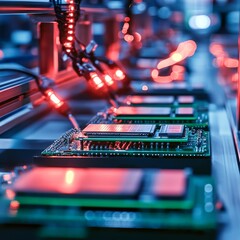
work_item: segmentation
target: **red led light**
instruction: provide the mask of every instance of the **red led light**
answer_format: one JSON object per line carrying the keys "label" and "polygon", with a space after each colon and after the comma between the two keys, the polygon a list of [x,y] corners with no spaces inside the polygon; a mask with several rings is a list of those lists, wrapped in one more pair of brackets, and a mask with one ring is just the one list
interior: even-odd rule
{"label": "red led light", "polygon": [[12,202],[11,200],[10,206],[10,210],[14,210],[15,211],[19,208],[20,204],[18,201],[14,200]]}
{"label": "red led light", "polygon": [[71,36],[70,36],[66,38],[68,39],[66,40],[73,41],[73,37]]}
{"label": "red led light", "polygon": [[52,90],[48,90],[46,93],[48,98],[55,107],[58,108],[60,107],[65,103],[59,99]]}
{"label": "red led light", "polygon": [[237,59],[231,58],[226,58],[224,61],[224,66],[228,68],[237,68],[239,64],[239,61]]}
{"label": "red led light", "polygon": [[140,34],[137,32],[135,32],[134,35],[134,40],[137,42],[141,42],[142,37],[141,34]]}
{"label": "red led light", "polygon": [[100,88],[104,87],[104,84],[100,77],[95,73],[91,73],[90,76],[92,80],[93,85],[96,90],[100,89]]}
{"label": "red led light", "polygon": [[118,69],[116,70],[115,71],[114,78],[117,80],[123,80],[125,77],[125,75],[122,70]]}
{"label": "red led light", "polygon": [[125,22],[129,22],[130,20],[130,18],[129,17],[125,17],[124,20]]}
{"label": "red led light", "polygon": [[129,34],[127,34],[124,36],[124,40],[129,43],[133,41],[134,40],[134,36]]}
{"label": "red led light", "polygon": [[114,83],[113,79],[107,74],[104,76],[104,78],[108,86],[112,86]]}

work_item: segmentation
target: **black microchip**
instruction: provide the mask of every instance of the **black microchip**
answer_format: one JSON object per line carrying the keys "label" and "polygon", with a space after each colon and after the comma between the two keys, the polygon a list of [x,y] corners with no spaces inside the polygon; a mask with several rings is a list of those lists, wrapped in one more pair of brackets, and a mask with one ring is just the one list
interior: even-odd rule
{"label": "black microchip", "polygon": [[90,124],[85,128],[83,129],[83,133],[88,136],[93,136],[112,137],[116,137],[121,136],[119,137],[132,136],[144,136],[146,137],[150,135],[153,135],[154,131],[155,131],[156,125],[150,124],[143,124],[145,125],[137,124]]}
{"label": "black microchip", "polygon": [[158,117],[165,116],[170,116],[171,114],[171,108],[167,107],[134,107],[126,106],[122,106],[118,108],[115,113],[117,117],[124,116],[141,116],[145,117],[150,116],[160,116]]}
{"label": "black microchip", "polygon": [[176,116],[190,116],[188,117],[194,116],[194,108],[190,107],[180,107],[176,109]]}
{"label": "black microchip", "polygon": [[176,137],[182,137],[184,132],[184,125],[180,124],[170,124],[168,125],[162,125],[159,132],[159,136]]}

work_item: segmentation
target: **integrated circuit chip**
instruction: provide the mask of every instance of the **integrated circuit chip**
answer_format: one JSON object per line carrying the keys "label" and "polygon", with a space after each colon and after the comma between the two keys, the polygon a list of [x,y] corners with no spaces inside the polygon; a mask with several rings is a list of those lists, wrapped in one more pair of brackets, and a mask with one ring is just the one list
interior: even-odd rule
{"label": "integrated circuit chip", "polygon": [[152,190],[155,196],[159,198],[183,198],[185,195],[187,188],[187,176],[185,171],[183,170],[160,170],[156,175],[154,181]]}
{"label": "integrated circuit chip", "polygon": [[190,116],[188,117],[194,116],[194,108],[190,107],[179,107],[178,109],[177,107],[175,114],[176,112],[176,116]]}
{"label": "integrated circuit chip", "polygon": [[183,135],[184,129],[184,125],[180,124],[171,124],[167,125],[162,125],[159,132],[159,136],[176,137],[182,137]]}
{"label": "integrated circuit chip", "polygon": [[129,95],[128,100],[132,105],[145,104],[173,104],[174,100],[174,97],[172,96],[138,96],[134,95],[136,96],[130,96]]}
{"label": "integrated circuit chip", "polygon": [[177,100],[179,104],[193,104],[195,100],[194,97],[195,96],[191,96],[185,95],[187,96],[178,96]]}
{"label": "integrated circuit chip", "polygon": [[137,124],[90,124],[85,128],[83,129],[83,133],[88,136],[99,136],[116,137],[135,136],[139,136],[146,137],[150,135],[153,135],[154,131],[155,131],[156,125],[150,124],[143,125]]}
{"label": "integrated circuit chip", "polygon": [[84,196],[107,197],[113,198],[116,197],[120,198],[125,197],[134,197],[138,193],[142,179],[143,174],[141,170],[137,169],[98,169],[90,168],[86,169],[74,168],[57,168],[39,167],[21,175],[13,185],[13,190],[18,194],[55,194],[67,194]]}
{"label": "integrated circuit chip", "polygon": [[116,111],[115,113],[117,117],[124,116],[162,116],[170,116],[171,114],[171,108],[167,107],[136,107],[124,106],[120,106]]}

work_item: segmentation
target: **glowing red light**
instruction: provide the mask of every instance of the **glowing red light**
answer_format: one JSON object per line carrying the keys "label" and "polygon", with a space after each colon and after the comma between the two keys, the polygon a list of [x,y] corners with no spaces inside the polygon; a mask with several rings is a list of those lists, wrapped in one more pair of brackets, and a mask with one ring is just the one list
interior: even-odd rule
{"label": "glowing red light", "polygon": [[189,41],[182,42],[180,43],[175,51],[170,54],[170,57],[166,58],[167,59],[162,60],[158,63],[157,68],[160,69],[173,65],[184,60],[188,57],[192,56],[195,53],[197,46],[195,42],[191,40],[187,40]]}
{"label": "glowing red light", "polygon": [[125,22],[129,22],[130,21],[130,17],[125,17],[124,20]]}
{"label": "glowing red light", "polygon": [[62,106],[63,104],[63,102],[57,97],[53,91],[49,90],[46,92],[49,99],[55,106],[56,107],[58,108]]}
{"label": "glowing red light", "polygon": [[74,37],[70,36],[66,38],[70,41],[74,40],[73,39],[73,38]]}
{"label": "glowing red light", "polygon": [[18,201],[14,200],[12,202],[11,200],[10,206],[10,210],[17,210],[19,208],[20,204]]}
{"label": "glowing red light", "polygon": [[118,69],[115,71],[114,77],[118,80],[123,80],[125,77],[125,75],[122,70]]}
{"label": "glowing red light", "polygon": [[172,71],[181,73],[185,72],[185,68],[183,66],[179,65],[175,65],[172,67]]}
{"label": "glowing red light", "polygon": [[140,34],[137,32],[134,33],[134,38],[136,42],[141,42],[142,37],[141,34]]}
{"label": "glowing red light", "polygon": [[183,57],[181,53],[176,52],[172,54],[170,58],[175,62],[179,62],[183,60]]}
{"label": "glowing red light", "polygon": [[113,80],[107,73],[104,77],[105,80],[108,86],[110,86],[114,84]]}
{"label": "glowing red light", "polygon": [[217,56],[224,55],[225,55],[224,49],[223,48],[221,44],[216,43],[212,43],[210,46],[210,51],[213,55],[217,57]]}
{"label": "glowing red light", "polygon": [[75,175],[73,170],[67,170],[65,174],[65,183],[69,185],[73,184],[74,180],[74,177]]}
{"label": "glowing red light", "polygon": [[143,85],[142,87],[142,91],[148,91],[148,86],[147,85]]}
{"label": "glowing red light", "polygon": [[159,76],[159,71],[157,69],[153,69],[151,73],[152,78],[155,82],[162,83],[168,83],[173,81],[174,80],[170,77],[172,76]]}
{"label": "glowing red light", "polygon": [[104,85],[103,81],[101,80],[99,76],[95,73],[92,73],[91,76],[91,78],[93,82],[94,86],[96,90],[102,88]]}
{"label": "glowing red light", "polygon": [[159,71],[157,69],[153,69],[151,73],[151,75],[153,79],[158,77]]}
{"label": "glowing red light", "polygon": [[134,40],[134,36],[129,34],[128,34],[124,36],[124,40],[129,43],[133,41]]}
{"label": "glowing red light", "polygon": [[6,198],[8,198],[10,200],[14,199],[15,195],[16,195],[14,191],[10,189],[7,189],[5,192]]}
{"label": "glowing red light", "polygon": [[238,73],[234,73],[231,78],[231,81],[234,82],[238,82],[239,78]]}
{"label": "glowing red light", "polygon": [[124,23],[122,30],[122,33],[125,34],[126,34],[129,28],[129,23]]}
{"label": "glowing red light", "polygon": [[231,58],[226,58],[224,61],[224,66],[228,68],[237,68],[239,64],[239,61],[237,59]]}

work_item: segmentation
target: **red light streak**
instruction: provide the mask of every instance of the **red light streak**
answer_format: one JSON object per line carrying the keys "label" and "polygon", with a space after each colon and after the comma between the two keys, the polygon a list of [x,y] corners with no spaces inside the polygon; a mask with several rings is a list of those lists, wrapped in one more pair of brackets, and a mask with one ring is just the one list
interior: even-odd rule
{"label": "red light streak", "polygon": [[195,42],[191,40],[189,40],[179,44],[177,48],[174,52],[172,52],[168,58],[163,60],[158,63],[157,68],[160,69],[173,65],[182,61],[191,56],[195,53],[197,46]]}

